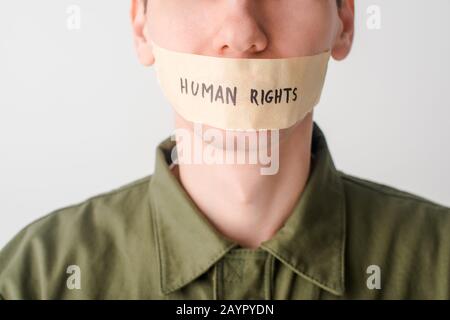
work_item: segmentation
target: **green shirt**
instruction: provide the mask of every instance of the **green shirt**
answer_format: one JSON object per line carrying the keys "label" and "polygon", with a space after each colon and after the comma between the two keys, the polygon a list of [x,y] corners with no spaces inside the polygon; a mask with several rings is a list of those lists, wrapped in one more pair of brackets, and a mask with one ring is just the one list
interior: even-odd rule
{"label": "green shirt", "polygon": [[175,143],[168,138],[158,146],[154,174],[106,193],[100,194],[74,205],[57,210],[27,226],[0,251],[0,296],[6,299],[420,299],[450,299],[450,209],[394,188],[353,177],[335,168],[323,134],[315,122],[313,132],[311,172],[305,189],[293,211],[281,229],[257,249],[248,249],[240,247],[220,234],[201,213],[169,169],[170,152]]}

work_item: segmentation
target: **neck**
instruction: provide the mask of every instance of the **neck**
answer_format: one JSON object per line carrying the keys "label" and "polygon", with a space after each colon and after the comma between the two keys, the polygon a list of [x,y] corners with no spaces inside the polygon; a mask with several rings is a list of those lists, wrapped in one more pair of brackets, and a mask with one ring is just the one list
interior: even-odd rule
{"label": "neck", "polygon": [[[181,162],[175,172],[181,184],[200,210],[215,228],[226,237],[247,248],[258,248],[262,242],[270,239],[283,225],[300,197],[307,182],[310,169],[312,129],[312,114],[308,114],[304,119],[289,129],[280,130],[279,149],[279,163],[278,172],[273,175],[261,175],[261,164],[185,164]],[[199,139],[195,134],[191,133],[192,139]],[[180,127],[180,121],[177,121],[177,127]]]}

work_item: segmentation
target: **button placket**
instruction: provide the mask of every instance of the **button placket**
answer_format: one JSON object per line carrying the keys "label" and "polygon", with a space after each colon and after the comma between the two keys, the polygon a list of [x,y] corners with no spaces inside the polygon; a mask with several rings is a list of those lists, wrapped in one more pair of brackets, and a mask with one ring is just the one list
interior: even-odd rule
{"label": "button placket", "polygon": [[250,249],[240,248],[231,250],[217,265],[216,272],[216,283],[215,292],[217,299],[235,299],[239,300],[244,299],[266,299],[270,298],[270,294],[271,287],[270,283],[271,279],[270,255],[265,251],[261,249]]}

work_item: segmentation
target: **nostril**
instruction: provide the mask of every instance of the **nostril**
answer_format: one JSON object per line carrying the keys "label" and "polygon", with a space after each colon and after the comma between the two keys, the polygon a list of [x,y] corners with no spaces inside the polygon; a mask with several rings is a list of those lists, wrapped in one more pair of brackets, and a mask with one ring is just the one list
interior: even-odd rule
{"label": "nostril", "polygon": [[230,53],[232,50],[230,46],[229,45],[226,45],[222,46],[222,47],[220,51],[220,55],[222,56],[226,56],[224,55],[230,54]]}

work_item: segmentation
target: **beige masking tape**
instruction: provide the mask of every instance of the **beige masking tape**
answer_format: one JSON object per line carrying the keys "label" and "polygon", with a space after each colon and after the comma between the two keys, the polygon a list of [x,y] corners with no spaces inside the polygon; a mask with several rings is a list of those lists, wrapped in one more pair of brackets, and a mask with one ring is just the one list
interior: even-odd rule
{"label": "beige masking tape", "polygon": [[331,51],[312,56],[271,59],[238,59],[207,56],[177,52],[162,48],[153,43],[156,71],[159,82],[166,97],[177,112],[188,121],[200,123],[227,130],[246,130],[279,129],[290,127],[305,117],[319,102],[324,83]]}

